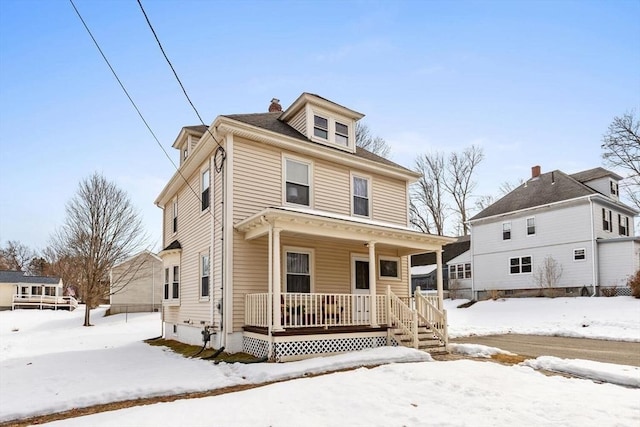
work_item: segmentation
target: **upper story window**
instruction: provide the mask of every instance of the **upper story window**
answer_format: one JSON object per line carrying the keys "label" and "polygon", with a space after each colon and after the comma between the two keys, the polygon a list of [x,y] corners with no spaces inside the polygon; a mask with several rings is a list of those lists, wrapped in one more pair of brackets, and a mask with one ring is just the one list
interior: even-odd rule
{"label": "upper story window", "polygon": [[354,215],[369,217],[370,215],[370,181],[368,178],[357,176],[352,176],[352,192],[353,202],[352,211]]}
{"label": "upper story window", "polygon": [[613,231],[612,218],[612,214],[611,210],[608,210],[604,208],[602,208],[602,212],[603,230],[605,231],[609,231],[609,232]]}
{"label": "upper story window", "polygon": [[177,199],[174,199],[173,204],[173,210],[172,227],[173,233],[176,233],[178,229],[178,221],[177,223],[178,215],[178,203]]}
{"label": "upper story window", "polygon": [[629,228],[629,217],[618,214],[619,232],[619,234],[625,236],[629,236],[630,231]]}
{"label": "upper story window", "polygon": [[529,218],[528,217],[526,221],[527,225],[527,235],[535,235],[536,233],[535,218],[533,217]]}
{"label": "upper story window", "polygon": [[516,257],[510,258],[510,274],[523,274],[532,272],[532,256],[524,256],[522,257]]}
{"label": "upper story window", "polygon": [[310,206],[310,183],[311,181],[310,164],[290,159],[285,159],[285,194],[286,202],[306,206]]}
{"label": "upper story window", "polygon": [[201,292],[200,294],[201,298],[205,298],[209,297],[210,292],[209,291],[209,280],[210,262],[209,253],[201,254]]}
{"label": "upper story window", "polygon": [[613,181],[610,181],[610,190],[611,194],[617,196],[619,191],[617,182]]}
{"label": "upper story window", "polygon": [[347,125],[337,122],[335,124],[335,141],[336,143],[341,145],[348,146],[349,140],[348,134],[349,135],[348,129],[349,130]]}
{"label": "upper story window", "polygon": [[511,223],[509,222],[507,222],[502,224],[502,236],[503,240],[510,240],[511,238]]}
{"label": "upper story window", "polygon": [[210,170],[208,169],[202,172],[201,181],[201,210],[204,211],[209,207],[210,203]]}
{"label": "upper story window", "polygon": [[329,132],[328,131],[328,119],[314,114],[314,136],[324,139],[328,139]]}

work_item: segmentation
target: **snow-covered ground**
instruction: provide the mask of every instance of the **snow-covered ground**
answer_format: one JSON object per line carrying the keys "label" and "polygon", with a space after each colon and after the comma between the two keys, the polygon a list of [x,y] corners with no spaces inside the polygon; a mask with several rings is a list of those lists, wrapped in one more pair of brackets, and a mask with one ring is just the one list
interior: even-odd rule
{"label": "snow-covered ground", "polygon": [[[235,425],[386,425],[640,425],[640,388],[640,369],[632,367],[543,357],[513,367],[472,360],[433,362],[427,354],[406,348],[384,348],[282,364],[214,364],[206,361],[183,358],[165,349],[146,345],[141,340],[159,335],[160,321],[157,314],[135,314],[101,317],[105,309],[96,309],[92,316],[93,328],[82,328],[82,309],[74,312],[25,310],[0,313],[0,422],[8,420],[119,400],[289,379],[349,367],[384,365],[310,378],[302,378],[220,396],[137,407],[66,420],[51,425],[141,425]],[[608,325],[597,333],[600,338],[639,340],[640,320],[640,299],[619,298],[536,299],[478,303],[466,311],[449,307],[450,330],[480,335],[490,329],[504,331],[555,334],[560,331],[578,330],[576,322],[588,322],[590,326]],[[575,373],[603,381],[629,385],[624,387],[581,379],[546,376],[535,370],[540,368]],[[457,347],[460,352],[485,357],[501,350],[478,346]],[[534,327],[542,312],[544,324],[537,332]],[[501,322],[494,306],[504,314]]]}

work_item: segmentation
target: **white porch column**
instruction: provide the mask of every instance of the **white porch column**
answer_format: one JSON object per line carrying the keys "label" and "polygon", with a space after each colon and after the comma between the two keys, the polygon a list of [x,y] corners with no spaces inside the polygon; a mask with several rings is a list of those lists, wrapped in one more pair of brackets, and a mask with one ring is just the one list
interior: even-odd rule
{"label": "white porch column", "polygon": [[281,228],[273,228],[273,258],[272,265],[273,277],[272,281],[273,285],[273,331],[282,331],[281,316],[281,259],[280,236]]}
{"label": "white porch column", "polygon": [[370,295],[370,325],[373,327],[378,327],[377,320],[377,315],[376,298],[377,294],[376,279],[376,271],[375,248],[375,242],[371,241],[367,245],[369,249],[369,273]]}
{"label": "white porch column", "polygon": [[436,250],[436,262],[437,266],[436,277],[437,285],[438,307],[441,311],[443,307],[443,281],[442,250]]}

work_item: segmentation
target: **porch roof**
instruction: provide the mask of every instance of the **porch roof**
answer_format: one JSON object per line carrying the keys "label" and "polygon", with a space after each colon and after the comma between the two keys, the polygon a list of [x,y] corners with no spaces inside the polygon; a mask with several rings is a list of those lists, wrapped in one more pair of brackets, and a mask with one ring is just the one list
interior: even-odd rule
{"label": "porch roof", "polygon": [[373,242],[398,248],[403,255],[441,250],[443,245],[454,242],[456,238],[426,234],[395,224],[310,209],[282,206],[267,208],[241,221],[235,225],[236,230],[245,233],[245,240],[251,240],[268,234],[270,226],[280,229],[285,232],[292,232],[308,235],[366,242]]}

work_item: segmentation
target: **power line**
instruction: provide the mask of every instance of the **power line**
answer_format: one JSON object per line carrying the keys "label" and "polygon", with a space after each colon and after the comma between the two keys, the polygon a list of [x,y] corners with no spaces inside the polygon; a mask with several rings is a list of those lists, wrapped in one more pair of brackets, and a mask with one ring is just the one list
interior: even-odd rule
{"label": "power line", "polygon": [[[76,13],[95,45],[125,94],[143,122],[153,137],[157,144],[182,178],[186,184],[191,190],[202,205],[202,200],[198,194],[193,188],[164,148],[137,106],[117,74],[93,35],[89,28],[73,1],[74,0],[69,0]],[[209,213],[213,218],[214,220],[219,222],[211,212],[209,208]]]}
{"label": "power line", "polygon": [[[176,71],[168,57],[158,37],[156,32],[151,23],[146,12],[143,7],[141,0],[137,0],[138,4],[153,35],[164,57],[172,71],[186,98],[196,114],[202,125],[206,126],[206,125],[198,111],[188,95],[186,90],[179,77]],[[220,143],[211,132],[207,125],[207,131],[211,136],[218,146],[218,150],[222,150],[223,157],[222,162],[224,162],[224,149]],[[216,166],[216,171],[220,172],[217,168]]]}

